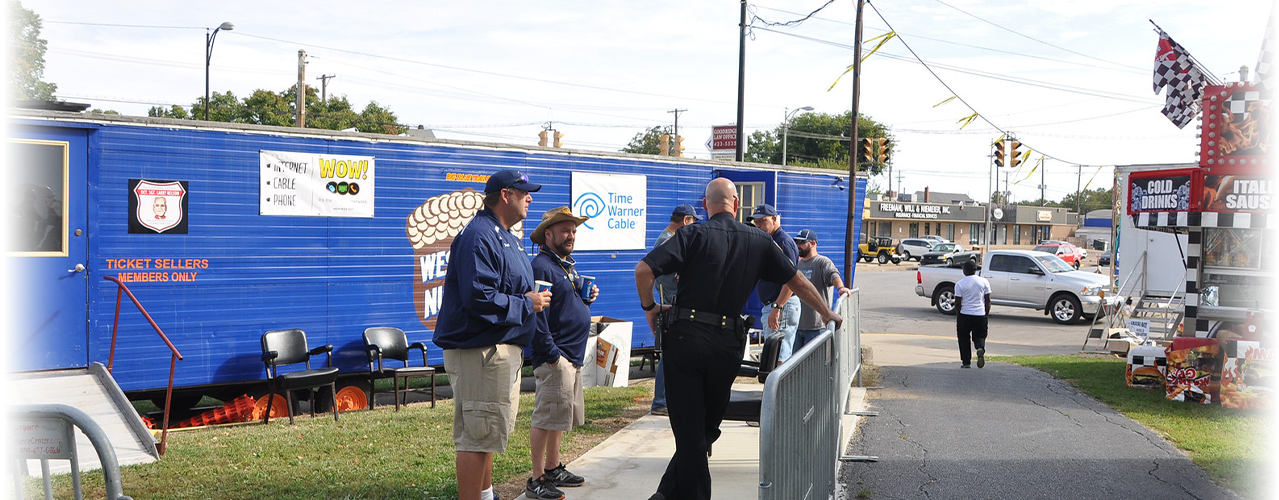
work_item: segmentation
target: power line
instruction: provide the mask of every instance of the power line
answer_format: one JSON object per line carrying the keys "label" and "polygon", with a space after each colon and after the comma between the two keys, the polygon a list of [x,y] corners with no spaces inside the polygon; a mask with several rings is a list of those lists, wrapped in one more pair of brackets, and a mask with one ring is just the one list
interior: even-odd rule
{"label": "power line", "polygon": [[[1111,71],[1119,71],[1137,74],[1145,74],[1149,71],[1143,69],[1123,69],[1110,66],[1105,66],[1035,55],[959,42],[915,34],[908,33],[912,38],[926,40],[963,47],[1028,58],[1101,69]],[[815,19],[853,27],[854,23],[819,17]],[[797,13],[780,9],[764,7],[759,8],[798,15]],[[877,28],[868,27],[868,29],[887,32],[887,30],[881,30]]]}
{"label": "power line", "polygon": [[[1103,98],[1143,103],[1153,105],[1157,103],[1148,97],[1132,96],[1097,90],[1074,87],[1018,77],[1013,77],[941,63],[925,62],[917,56],[913,58],[893,54],[881,49],[875,55],[899,61],[908,62],[945,69],[956,72],[1035,87]],[[816,42],[849,50],[854,50],[853,46],[832,41],[765,28],[757,28],[761,30]]]}
{"label": "power line", "polygon": [[126,24],[104,23],[94,23],[82,22],[62,21],[42,19],[42,23],[55,24],[81,25],[86,26],[118,27],[131,28],[164,29],[201,29],[199,30],[209,29],[209,27],[199,26],[173,26],[151,25],[136,25]]}
{"label": "power line", "polygon": [[941,0],[933,0],[938,3],[981,21],[1027,39],[1073,54],[1103,62],[1117,66],[1141,70],[1142,68],[1127,65],[1110,61],[1085,54],[1069,49],[1055,45],[1021,33],[970,13],[946,3]]}

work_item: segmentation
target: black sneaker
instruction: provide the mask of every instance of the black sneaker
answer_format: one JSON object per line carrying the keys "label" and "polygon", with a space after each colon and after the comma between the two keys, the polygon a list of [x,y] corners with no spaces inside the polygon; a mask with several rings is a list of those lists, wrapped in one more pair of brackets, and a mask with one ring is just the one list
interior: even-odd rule
{"label": "black sneaker", "polygon": [[961,368],[966,369],[970,369],[972,365],[968,364],[963,364],[962,363]]}
{"label": "black sneaker", "polygon": [[985,364],[984,356],[985,352],[984,348],[980,348],[976,350],[977,358],[977,368],[983,368]]}
{"label": "black sneaker", "polygon": [[576,487],[581,486],[584,482],[584,478],[567,471],[564,464],[560,463],[557,467],[545,471],[545,476],[557,487]]}
{"label": "black sneaker", "polygon": [[556,488],[546,474],[536,478],[527,479],[525,496],[528,498],[544,500],[562,500],[564,497],[564,493]]}

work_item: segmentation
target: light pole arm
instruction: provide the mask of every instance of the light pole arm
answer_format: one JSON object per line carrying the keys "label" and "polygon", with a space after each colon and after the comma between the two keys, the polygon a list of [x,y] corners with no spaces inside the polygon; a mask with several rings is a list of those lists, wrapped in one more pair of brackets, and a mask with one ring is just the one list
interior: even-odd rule
{"label": "light pole arm", "polygon": [[204,120],[209,121],[209,108],[211,107],[210,98],[210,89],[209,78],[212,50],[217,34],[223,28],[219,27],[206,34],[206,87],[204,107]]}

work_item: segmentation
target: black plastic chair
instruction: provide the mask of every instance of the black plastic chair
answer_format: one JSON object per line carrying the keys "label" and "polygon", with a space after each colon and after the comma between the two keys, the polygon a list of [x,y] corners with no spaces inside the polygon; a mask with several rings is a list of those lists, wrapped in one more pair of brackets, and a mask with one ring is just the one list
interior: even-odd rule
{"label": "black plastic chair", "polygon": [[[760,383],[764,383],[769,374],[777,367],[781,344],[785,335],[781,333],[775,333],[766,338],[761,350],[759,361],[744,360],[739,370],[739,376],[747,376],[756,377]],[[744,421],[750,423],[758,423],[761,418],[762,399],[763,391],[746,391],[732,390],[723,420]]]}
{"label": "black plastic chair", "polygon": [[[407,405],[408,378],[416,376],[430,376],[430,406],[435,408],[435,368],[428,366],[425,344],[419,341],[409,345],[405,333],[400,329],[392,327],[373,327],[365,330],[363,335],[369,366],[370,398],[368,408],[372,411],[375,401],[376,390],[373,382],[375,378],[392,378],[396,412],[402,403]],[[423,366],[409,366],[409,352],[413,349],[421,350]],[[384,366],[384,359],[398,360],[404,363],[404,367],[390,368]],[[400,383],[403,378],[403,391]]]}
{"label": "black plastic chair", "polygon": [[[293,390],[304,389],[310,390],[327,385],[331,392],[330,394],[336,402],[336,380],[339,372],[338,368],[332,366],[332,344],[308,350],[306,335],[301,329],[267,331],[261,337],[262,360],[266,366],[269,389],[267,408],[264,417],[264,424],[269,423],[270,411],[276,391],[285,392],[290,425],[294,424],[293,405]],[[310,357],[322,353],[328,354],[326,368],[311,369]],[[305,362],[306,369],[279,374],[279,367]],[[311,394],[310,414],[315,416],[316,400],[315,395]],[[339,420],[337,406],[335,403],[332,410],[335,421]]]}

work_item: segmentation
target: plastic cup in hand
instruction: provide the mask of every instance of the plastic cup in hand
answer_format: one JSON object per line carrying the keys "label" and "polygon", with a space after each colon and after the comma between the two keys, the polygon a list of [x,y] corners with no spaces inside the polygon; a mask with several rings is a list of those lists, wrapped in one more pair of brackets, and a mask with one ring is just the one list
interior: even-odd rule
{"label": "plastic cup in hand", "polygon": [[543,291],[547,291],[551,289],[552,285],[550,282],[538,280],[535,283],[535,291],[539,293]]}
{"label": "plastic cup in hand", "polygon": [[592,291],[594,287],[595,278],[591,276],[582,275],[583,284],[581,290],[581,295],[582,299],[587,300],[591,298]]}

